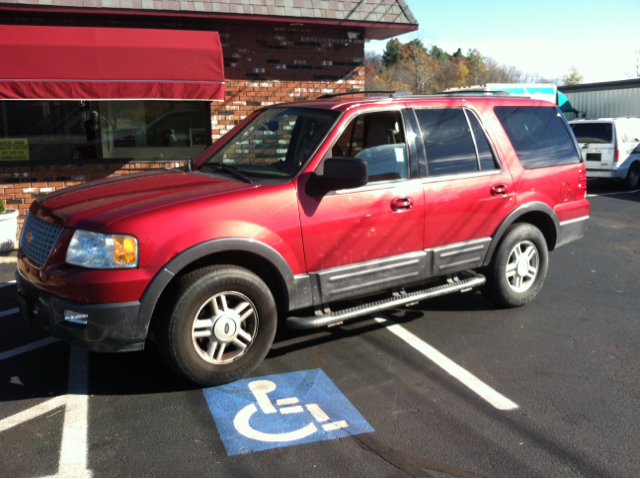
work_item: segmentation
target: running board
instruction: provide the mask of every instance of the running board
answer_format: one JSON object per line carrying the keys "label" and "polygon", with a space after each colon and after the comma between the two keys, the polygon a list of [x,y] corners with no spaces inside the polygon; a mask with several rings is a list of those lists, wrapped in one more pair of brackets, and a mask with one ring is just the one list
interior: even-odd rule
{"label": "running board", "polygon": [[297,317],[287,317],[286,324],[289,329],[311,329],[334,325],[349,319],[408,304],[452,293],[464,291],[483,285],[486,281],[485,277],[481,275],[475,275],[473,277],[410,293],[405,293],[400,296],[393,296],[387,299],[365,304],[319,316]]}

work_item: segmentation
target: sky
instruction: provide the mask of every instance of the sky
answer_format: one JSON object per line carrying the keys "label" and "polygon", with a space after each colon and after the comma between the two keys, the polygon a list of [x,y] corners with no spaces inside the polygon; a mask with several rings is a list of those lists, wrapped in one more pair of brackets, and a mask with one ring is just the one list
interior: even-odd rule
{"label": "sky", "polygon": [[[557,79],[567,75],[573,65],[584,78],[583,83],[625,80],[632,78],[627,75],[635,71],[636,57],[635,50],[640,50],[640,0],[577,0],[525,2],[521,0],[451,0],[438,2],[429,0],[406,0],[419,24],[419,31],[397,37],[403,43],[419,37],[426,46],[436,45],[451,54],[460,47],[465,54],[469,48],[476,48],[485,56],[490,57],[502,64],[512,65],[526,73],[536,74],[549,79]],[[366,50],[382,53],[388,40],[367,42]]]}

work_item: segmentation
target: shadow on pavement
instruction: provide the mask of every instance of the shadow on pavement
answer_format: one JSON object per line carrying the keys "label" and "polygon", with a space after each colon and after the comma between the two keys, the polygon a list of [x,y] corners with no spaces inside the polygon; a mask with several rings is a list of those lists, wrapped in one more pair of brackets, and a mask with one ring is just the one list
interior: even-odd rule
{"label": "shadow on pavement", "polygon": [[627,190],[623,182],[603,179],[593,179],[588,180],[587,189],[587,195],[609,196],[612,198],[630,201],[640,202],[640,191],[635,190],[631,191]]}
{"label": "shadow on pavement", "polygon": [[141,395],[202,389],[201,386],[196,385],[181,378],[165,364],[158,352],[156,346],[153,342],[147,342],[144,350],[139,352],[119,353],[90,353],[89,358],[89,390],[92,395]]}

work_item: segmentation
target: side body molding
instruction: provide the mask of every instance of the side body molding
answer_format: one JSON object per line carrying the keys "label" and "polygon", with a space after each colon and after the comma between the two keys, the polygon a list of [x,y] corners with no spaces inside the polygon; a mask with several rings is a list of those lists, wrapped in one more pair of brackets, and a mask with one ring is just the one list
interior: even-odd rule
{"label": "side body molding", "polygon": [[289,309],[297,309],[312,305],[310,281],[308,275],[298,275],[294,276],[286,260],[274,249],[270,246],[255,240],[244,238],[222,238],[202,242],[178,254],[166,264],[155,276],[145,291],[140,301],[141,305],[138,317],[138,324],[143,325],[148,328],[154,309],[162,293],[171,280],[183,269],[195,261],[206,256],[227,251],[252,253],[261,257],[271,264],[279,273],[287,292],[289,304]]}
{"label": "side body molding", "polygon": [[560,227],[559,220],[554,210],[547,204],[540,202],[530,202],[522,205],[513,210],[502,222],[494,234],[483,263],[483,266],[487,266],[490,262],[493,254],[503,236],[508,228],[519,218],[528,213],[535,212],[540,212],[546,214],[553,223],[555,230],[556,238],[559,238]]}

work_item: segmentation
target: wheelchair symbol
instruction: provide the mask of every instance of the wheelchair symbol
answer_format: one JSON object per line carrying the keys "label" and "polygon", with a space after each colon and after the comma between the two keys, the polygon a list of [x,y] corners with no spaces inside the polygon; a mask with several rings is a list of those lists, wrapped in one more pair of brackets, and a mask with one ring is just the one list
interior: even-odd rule
{"label": "wheelchair symbol", "polygon": [[[297,430],[281,433],[266,433],[253,429],[250,424],[251,416],[259,410],[254,403],[246,406],[238,412],[233,421],[234,426],[238,432],[249,439],[265,442],[289,442],[305,438],[317,432],[318,428],[315,423],[311,422]],[[277,386],[274,382],[267,380],[256,380],[247,385],[255,397],[257,403],[264,414],[271,414],[279,412],[268,398],[268,393],[275,391]],[[349,427],[345,420],[329,422],[330,418],[317,404],[305,404],[306,409],[318,423],[322,424],[322,428],[327,432]],[[281,407],[279,411],[283,415],[299,413],[304,413],[304,408],[298,404],[299,400],[295,397],[276,400],[276,404]]]}

